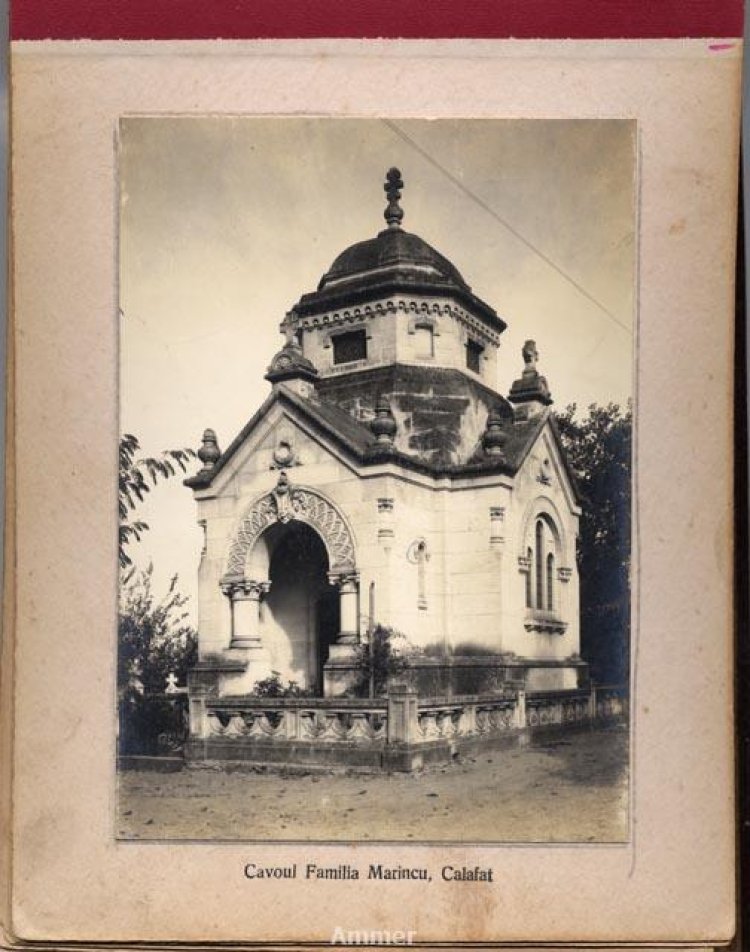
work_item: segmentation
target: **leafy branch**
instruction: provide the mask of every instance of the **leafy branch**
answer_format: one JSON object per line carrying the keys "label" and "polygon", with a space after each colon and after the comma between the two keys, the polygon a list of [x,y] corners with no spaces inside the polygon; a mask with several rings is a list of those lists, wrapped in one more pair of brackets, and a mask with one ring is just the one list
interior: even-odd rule
{"label": "leafy branch", "polygon": [[149,527],[145,521],[128,518],[159,480],[164,480],[175,476],[179,470],[187,474],[189,463],[197,456],[191,448],[167,450],[157,457],[138,457],[140,446],[138,439],[131,434],[123,434],[119,444],[119,481],[118,504],[120,524],[119,531],[119,559],[121,567],[126,568],[133,563],[126,551],[126,547],[133,541],[139,541]]}

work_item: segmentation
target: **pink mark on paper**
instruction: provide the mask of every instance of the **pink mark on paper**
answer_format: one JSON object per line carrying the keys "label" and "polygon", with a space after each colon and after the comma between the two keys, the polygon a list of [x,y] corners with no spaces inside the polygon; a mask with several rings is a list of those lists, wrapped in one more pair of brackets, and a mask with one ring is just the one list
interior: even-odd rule
{"label": "pink mark on paper", "polygon": [[732,42],[727,42],[725,43],[717,43],[709,44],[708,48],[710,51],[719,52],[735,48],[736,43]]}

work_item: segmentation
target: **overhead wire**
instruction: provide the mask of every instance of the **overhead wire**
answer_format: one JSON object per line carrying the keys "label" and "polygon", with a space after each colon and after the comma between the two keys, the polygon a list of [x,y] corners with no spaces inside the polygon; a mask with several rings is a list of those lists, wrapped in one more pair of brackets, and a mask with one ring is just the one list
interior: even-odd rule
{"label": "overhead wire", "polygon": [[632,329],[592,294],[578,281],[490,206],[470,189],[391,119],[383,118],[383,123],[441,173],[457,188],[498,222],[520,242],[543,261],[618,326],[628,334],[632,334]]}

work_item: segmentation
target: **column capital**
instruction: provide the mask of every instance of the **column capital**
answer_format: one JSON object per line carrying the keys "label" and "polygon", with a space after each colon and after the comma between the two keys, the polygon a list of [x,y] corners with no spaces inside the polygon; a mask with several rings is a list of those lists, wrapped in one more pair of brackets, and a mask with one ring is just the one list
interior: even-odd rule
{"label": "column capital", "polygon": [[338,587],[340,590],[346,587],[356,586],[359,581],[359,573],[355,571],[344,571],[342,572],[329,572],[328,577],[329,583]]}
{"label": "column capital", "polygon": [[259,601],[263,594],[267,594],[270,590],[271,585],[270,581],[261,581],[246,579],[239,579],[225,580],[221,582],[221,591],[233,601],[248,600]]}

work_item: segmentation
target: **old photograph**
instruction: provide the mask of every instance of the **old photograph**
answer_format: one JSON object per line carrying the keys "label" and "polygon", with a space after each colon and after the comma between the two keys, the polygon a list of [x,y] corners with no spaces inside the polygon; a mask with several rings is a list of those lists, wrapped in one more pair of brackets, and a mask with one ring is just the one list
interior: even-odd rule
{"label": "old photograph", "polygon": [[120,368],[119,516],[120,596],[116,643],[117,796],[113,835],[122,840],[528,843],[623,843],[629,840],[631,628],[636,219],[636,124],[628,119],[439,119],[148,115],[122,118],[118,129]]}

